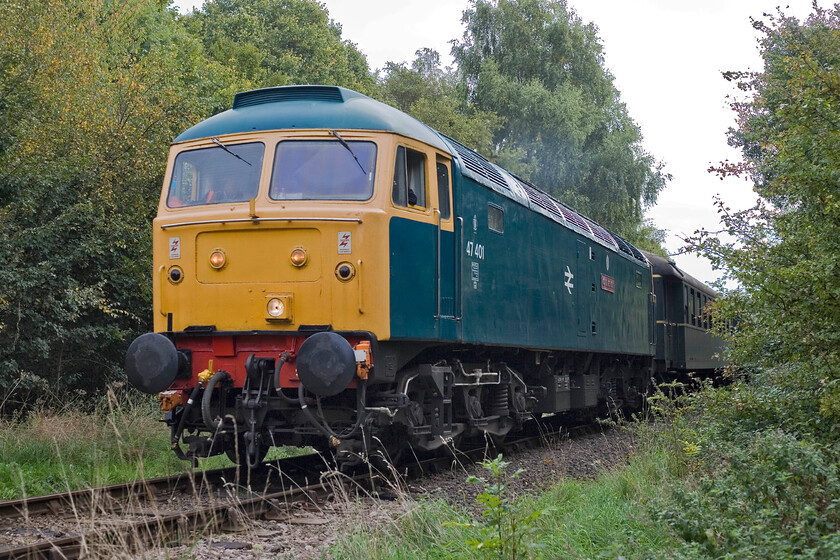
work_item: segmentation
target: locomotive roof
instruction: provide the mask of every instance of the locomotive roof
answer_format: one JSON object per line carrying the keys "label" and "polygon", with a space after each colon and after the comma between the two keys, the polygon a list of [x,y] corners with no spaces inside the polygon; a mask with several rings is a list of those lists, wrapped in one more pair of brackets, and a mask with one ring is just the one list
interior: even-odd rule
{"label": "locomotive roof", "polygon": [[627,257],[647,264],[645,255],[629,243],[559,201],[527,181],[516,176],[460,143],[436,131],[420,121],[395,108],[343,87],[318,85],[300,85],[265,88],[236,94],[232,108],[209,118],[188,129],[175,139],[174,143],[235,133],[301,128],[311,129],[375,130],[393,132],[422,141],[452,155],[459,163],[464,175],[504,196],[512,199],[536,212],[577,232]]}
{"label": "locomotive roof", "polygon": [[715,297],[719,296],[716,292],[699,280],[679,269],[674,261],[655,254],[644,251],[644,253],[651,265],[653,274],[665,277],[674,277],[702,292]]}
{"label": "locomotive roof", "polygon": [[176,138],[176,142],[243,132],[289,129],[338,129],[391,131],[422,141],[451,154],[451,149],[434,130],[416,119],[397,109],[349,89],[333,86],[308,85],[265,88],[236,94],[232,108],[209,118],[188,129]]}

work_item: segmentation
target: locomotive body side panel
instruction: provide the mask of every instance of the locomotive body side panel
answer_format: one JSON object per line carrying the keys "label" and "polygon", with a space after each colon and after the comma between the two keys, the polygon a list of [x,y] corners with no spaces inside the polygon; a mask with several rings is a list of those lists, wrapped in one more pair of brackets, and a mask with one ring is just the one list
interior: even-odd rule
{"label": "locomotive body side panel", "polygon": [[[460,277],[463,303],[463,341],[474,343],[533,348],[604,352],[649,356],[652,352],[648,323],[647,303],[650,290],[649,270],[645,263],[633,261],[510,199],[463,177],[459,194],[464,221],[464,234],[459,248],[462,258]],[[503,210],[504,232],[493,231],[488,225],[488,209],[493,207]]]}

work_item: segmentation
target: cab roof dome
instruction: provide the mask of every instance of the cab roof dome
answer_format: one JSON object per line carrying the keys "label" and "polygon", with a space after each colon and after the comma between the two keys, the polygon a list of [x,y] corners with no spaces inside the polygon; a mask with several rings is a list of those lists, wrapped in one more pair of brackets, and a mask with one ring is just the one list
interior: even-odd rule
{"label": "cab roof dome", "polygon": [[451,149],[436,131],[416,119],[397,109],[354,91],[336,86],[312,85],[300,85],[265,88],[236,94],[232,108],[209,118],[188,129],[175,139],[175,143],[203,138],[209,138],[228,134],[289,129],[325,129],[386,131],[417,139],[451,154]]}

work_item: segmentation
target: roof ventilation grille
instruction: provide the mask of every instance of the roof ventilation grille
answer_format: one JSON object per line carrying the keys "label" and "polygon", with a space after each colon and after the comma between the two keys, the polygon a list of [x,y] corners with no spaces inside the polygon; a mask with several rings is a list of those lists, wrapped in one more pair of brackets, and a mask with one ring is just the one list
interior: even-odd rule
{"label": "roof ventilation grille", "polygon": [[294,101],[344,102],[340,89],[334,86],[288,86],[282,87],[266,88],[239,93],[234,96],[233,109],[263,104]]}

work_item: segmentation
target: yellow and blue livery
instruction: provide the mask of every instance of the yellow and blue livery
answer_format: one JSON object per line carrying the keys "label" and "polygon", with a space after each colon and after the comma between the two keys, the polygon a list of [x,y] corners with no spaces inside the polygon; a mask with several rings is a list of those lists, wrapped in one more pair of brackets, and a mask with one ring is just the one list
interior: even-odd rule
{"label": "yellow and blue livery", "polygon": [[130,381],[143,391],[160,394],[175,451],[184,458],[224,453],[253,467],[271,445],[331,446],[344,464],[367,459],[375,453],[397,453],[409,447],[428,451],[465,436],[502,436],[541,413],[592,413],[601,408],[639,408],[655,358],[654,297],[650,263],[636,248],[524,180],[398,110],[348,89],[329,86],[288,86],[238,93],[231,109],[187,129],[172,145],[153,233],[155,330],[136,339],[127,353],[126,368]]}

